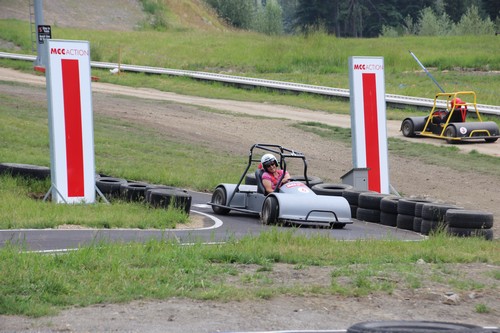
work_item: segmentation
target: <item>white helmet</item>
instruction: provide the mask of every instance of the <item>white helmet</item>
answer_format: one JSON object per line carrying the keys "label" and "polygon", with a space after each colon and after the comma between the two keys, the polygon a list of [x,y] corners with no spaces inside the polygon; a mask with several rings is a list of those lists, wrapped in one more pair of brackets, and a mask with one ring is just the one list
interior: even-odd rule
{"label": "white helmet", "polygon": [[272,164],[274,163],[276,165],[278,164],[277,160],[273,154],[267,153],[268,154],[264,154],[261,159],[261,163],[263,167],[267,167]]}

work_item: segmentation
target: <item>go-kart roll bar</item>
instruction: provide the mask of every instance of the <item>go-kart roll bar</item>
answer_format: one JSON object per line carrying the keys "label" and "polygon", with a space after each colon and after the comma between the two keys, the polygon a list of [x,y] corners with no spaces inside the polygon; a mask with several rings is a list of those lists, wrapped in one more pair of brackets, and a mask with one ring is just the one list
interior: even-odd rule
{"label": "go-kart roll bar", "polygon": [[[253,157],[253,149],[256,148],[276,154],[280,156],[280,162],[279,160],[280,167],[283,171],[282,175],[278,181],[278,184],[280,184],[286,173],[287,168],[286,163],[286,158],[297,158],[302,159],[304,167],[304,178],[307,186],[309,187],[309,181],[307,175],[307,161],[304,154],[300,152],[289,149],[279,145],[271,144],[255,144],[250,148],[249,164],[245,174],[248,170],[252,161],[256,161],[260,162],[260,159],[254,160]],[[279,187],[277,186],[274,191],[277,192],[279,191]],[[243,174],[242,178],[245,176]],[[242,179],[239,180],[242,181]]]}
{"label": "go-kart roll bar", "polygon": [[[228,201],[228,206],[229,206],[236,193],[239,192],[239,188],[245,177],[253,162],[260,162],[260,155],[258,158],[254,158],[254,149],[258,149],[272,153],[280,156],[279,163],[280,167],[283,171],[282,175],[278,181],[278,185],[281,182],[285,175],[286,171],[286,158],[297,158],[302,159],[304,166],[304,178],[307,186],[309,187],[309,181],[307,175],[307,162],[304,154],[300,152],[289,149],[279,145],[273,144],[258,144],[254,144],[251,148],[250,148],[247,167],[246,168],[239,180],[234,191]],[[279,187],[277,186],[274,191],[276,192],[279,191]]]}

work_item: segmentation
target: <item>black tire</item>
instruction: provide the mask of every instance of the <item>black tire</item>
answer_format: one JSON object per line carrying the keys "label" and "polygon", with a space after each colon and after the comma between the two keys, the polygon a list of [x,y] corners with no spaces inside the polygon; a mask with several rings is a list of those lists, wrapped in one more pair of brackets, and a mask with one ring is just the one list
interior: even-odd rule
{"label": "black tire", "polygon": [[443,221],[439,221],[427,220],[423,218],[422,217],[421,226],[421,234],[425,235],[429,235],[434,232],[442,230],[443,230],[447,227]]}
{"label": "black tire", "polygon": [[421,201],[417,201],[417,203],[415,205],[415,217],[422,217],[422,208],[424,204],[428,203],[432,203],[432,201],[426,200],[419,200]]}
{"label": "black tire", "polygon": [[362,207],[358,207],[356,215],[356,218],[361,221],[371,222],[376,223],[380,223],[380,218],[381,214],[380,210],[363,208]]}
{"label": "black tire", "polygon": [[382,198],[380,202],[380,210],[383,212],[394,214],[398,214],[398,205],[399,201],[403,198],[400,197],[392,196],[389,196]]}
{"label": "black tire", "polygon": [[362,208],[372,209],[376,210],[380,210],[380,206],[381,202],[382,199],[389,196],[388,194],[384,194],[375,192],[366,192],[360,194],[358,200],[358,206]]}
{"label": "black tire", "polygon": [[171,186],[164,185],[158,184],[148,184],[145,189],[145,200],[146,202],[150,202],[151,190],[156,189],[164,189],[177,190],[178,188]]}
{"label": "black tire", "polygon": [[245,184],[248,185],[257,185],[257,182],[256,178],[255,173],[247,173],[245,177]]}
{"label": "black tire", "polygon": [[335,223],[331,225],[331,229],[343,229],[346,225],[346,223]]}
{"label": "black tire", "polygon": [[395,227],[397,226],[397,218],[398,214],[391,213],[382,211],[380,213],[380,224],[388,226]]}
{"label": "black tire", "polygon": [[[217,187],[215,191],[214,191],[212,195],[211,202],[220,205],[226,205],[227,203],[227,196],[225,188],[221,187]],[[230,212],[229,208],[220,207],[216,206],[212,206],[212,209],[215,214],[222,215],[226,215]]]}
{"label": "black tire", "polygon": [[413,232],[414,217],[415,216],[411,215],[398,214],[397,217],[397,228],[407,230],[412,230]]}
{"label": "black tire", "polygon": [[269,196],[264,200],[261,216],[261,220],[263,224],[268,225],[275,224],[278,222],[279,210],[278,200],[273,196]]}
{"label": "black tire", "polygon": [[349,204],[353,205],[358,206],[358,202],[359,196],[361,193],[364,193],[368,191],[358,190],[353,188],[353,189],[344,190],[342,194],[343,197],[347,200]]}
{"label": "black tire", "polygon": [[28,164],[8,163],[0,163],[0,174],[9,174],[14,177],[21,177],[37,179],[42,180],[50,177],[50,168],[42,166],[32,165]]}
{"label": "black tire", "polygon": [[493,143],[497,141],[499,139],[497,138],[485,138],[485,142],[488,143]]}
{"label": "black tire", "polygon": [[357,212],[358,206],[356,205],[350,205],[351,216],[352,218],[356,218],[357,216]]}
{"label": "black tire", "polygon": [[403,198],[398,203],[398,214],[402,214],[407,215],[416,216],[416,204],[419,203],[430,203],[430,201],[423,199]]}
{"label": "black tire", "polygon": [[488,229],[492,228],[493,224],[494,218],[492,213],[474,210],[463,210],[449,209],[446,213],[446,220],[449,227],[460,228],[483,229]]}
{"label": "black tire", "polygon": [[[318,177],[314,176],[307,176],[309,182],[309,186],[310,188],[316,185],[321,184],[323,183],[322,179]],[[290,181],[297,181],[306,184],[305,177],[303,176],[294,176],[290,178]]]}
{"label": "black tire", "polygon": [[104,196],[111,198],[116,198],[120,197],[120,191],[122,184],[127,184],[127,180],[126,179],[111,177],[101,177],[95,181],[97,187],[101,192]]}
{"label": "black tire", "polygon": [[317,184],[313,186],[312,186],[311,190],[318,195],[335,196],[342,196],[343,191],[348,189],[352,189],[354,187],[353,186],[346,184],[345,184],[323,183],[321,184]]}
{"label": "black tire", "polygon": [[148,185],[147,183],[137,182],[128,182],[120,185],[120,195],[124,200],[132,202],[145,202],[145,192]]}
{"label": "black tire", "polygon": [[174,206],[175,208],[183,210],[185,213],[189,215],[192,202],[192,197],[187,191],[182,189],[178,189],[175,193],[175,197]]}
{"label": "black tire", "polygon": [[463,209],[463,207],[459,207],[455,205],[449,204],[429,203],[425,203],[422,208],[422,219],[425,220],[437,221],[446,223],[446,214],[447,210],[452,209]]}
{"label": "black tire", "polygon": [[489,229],[465,228],[449,227],[447,229],[447,233],[454,236],[463,237],[479,237],[483,238],[487,240],[493,240],[493,229]]}
{"label": "black tire", "polygon": [[413,121],[410,119],[405,119],[403,122],[401,127],[402,133],[405,137],[413,137],[415,136],[414,125]]}
{"label": "black tire", "polygon": [[156,208],[163,208],[167,209],[171,207],[182,210],[186,213],[189,214],[192,198],[187,192],[180,189],[175,189],[157,188],[149,190],[150,194],[149,199],[149,204]]}
{"label": "black tire", "polygon": [[422,218],[420,217],[415,216],[413,222],[413,231],[421,233]]}
{"label": "black tire", "polygon": [[469,324],[453,323],[444,322],[424,321],[370,321],[368,322],[363,322],[355,324],[347,329],[347,333],[407,333],[411,332],[418,333],[433,333],[443,331],[452,331],[469,332],[469,330],[479,331],[483,327]]}
{"label": "black tire", "polygon": [[[456,138],[457,134],[456,129],[454,126],[448,126],[445,130],[444,135],[445,137],[450,138]],[[446,139],[447,143],[452,144],[456,143],[458,141],[450,139]]]}

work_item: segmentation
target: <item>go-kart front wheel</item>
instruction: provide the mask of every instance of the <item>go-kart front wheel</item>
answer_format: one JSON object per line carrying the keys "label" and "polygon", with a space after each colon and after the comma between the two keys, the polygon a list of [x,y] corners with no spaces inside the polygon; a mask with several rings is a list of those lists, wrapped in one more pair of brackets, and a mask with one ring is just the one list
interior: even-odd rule
{"label": "go-kart front wheel", "polygon": [[[217,187],[212,196],[211,203],[218,205],[226,205],[227,197],[226,190],[222,187]],[[230,209],[218,206],[212,205],[212,209],[216,214],[223,215],[227,215],[230,211]]]}
{"label": "go-kart front wheel", "polygon": [[457,133],[455,127],[453,126],[448,126],[445,131],[444,134],[445,138],[446,137],[451,139],[446,139],[447,143],[452,144],[458,142],[450,138],[455,138],[457,137]]}
{"label": "go-kart front wheel", "polygon": [[277,222],[278,217],[279,213],[279,206],[276,197],[272,196],[268,196],[265,200],[263,204],[262,212],[261,217],[262,223],[266,225],[272,224],[276,224]]}
{"label": "go-kart front wheel", "polygon": [[413,137],[415,136],[415,132],[414,128],[415,126],[412,120],[410,119],[405,119],[403,122],[401,127],[402,133],[405,137]]}

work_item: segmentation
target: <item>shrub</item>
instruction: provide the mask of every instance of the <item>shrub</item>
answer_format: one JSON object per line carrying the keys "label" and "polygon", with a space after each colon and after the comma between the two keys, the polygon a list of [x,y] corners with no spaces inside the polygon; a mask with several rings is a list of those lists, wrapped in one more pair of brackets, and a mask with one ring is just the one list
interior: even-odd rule
{"label": "shrub", "polygon": [[270,35],[279,35],[283,33],[283,17],[282,19],[283,12],[280,6],[276,0],[268,0],[265,7],[258,6],[253,25],[253,30]]}
{"label": "shrub", "polygon": [[456,24],[453,30],[453,34],[458,35],[480,35],[493,34],[495,31],[495,24],[491,21],[489,17],[483,20],[480,16],[478,8],[475,6],[471,6],[467,11],[461,18],[459,22]]}
{"label": "shrub", "polygon": [[450,34],[451,29],[453,24],[448,15],[444,13],[440,16],[436,15],[432,8],[426,7],[421,11],[420,16],[418,23],[418,35],[425,36],[442,36]]}

